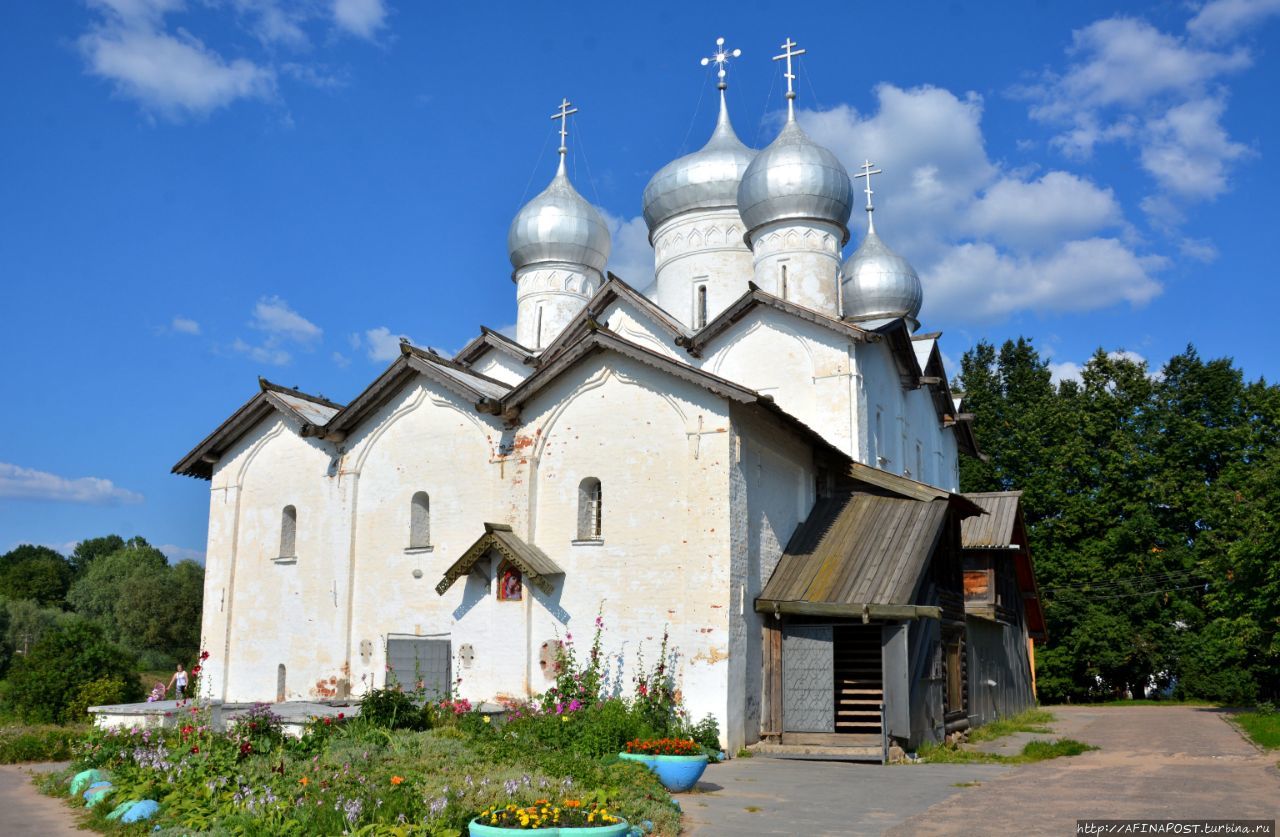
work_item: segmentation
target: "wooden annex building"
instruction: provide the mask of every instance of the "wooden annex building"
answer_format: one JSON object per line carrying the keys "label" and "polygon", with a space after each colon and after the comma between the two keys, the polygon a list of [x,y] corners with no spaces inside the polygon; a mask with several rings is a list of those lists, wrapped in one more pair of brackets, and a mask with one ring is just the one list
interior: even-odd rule
{"label": "wooden annex building", "polygon": [[853,462],[850,483],[822,498],[791,539],[754,606],[765,618],[763,739],[782,748],[835,748],[848,755],[885,760],[893,747],[906,751],[1035,705],[1032,640],[1045,634],[1020,507],[1020,492],[963,496]]}

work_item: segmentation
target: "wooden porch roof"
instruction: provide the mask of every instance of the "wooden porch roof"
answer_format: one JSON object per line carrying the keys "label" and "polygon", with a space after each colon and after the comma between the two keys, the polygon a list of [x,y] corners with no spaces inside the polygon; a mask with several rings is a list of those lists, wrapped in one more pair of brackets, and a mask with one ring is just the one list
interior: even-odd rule
{"label": "wooden porch roof", "polygon": [[443,595],[457,579],[470,572],[476,563],[492,550],[496,550],[504,558],[520,570],[525,580],[546,594],[552,594],[552,586],[547,576],[563,575],[563,571],[541,550],[526,542],[514,533],[508,524],[485,523],[485,533],[462,554],[445,572],[443,577],[436,587],[437,594]]}
{"label": "wooden porch roof", "polygon": [[755,605],[758,612],[880,618],[938,617],[938,608],[915,605],[916,590],[937,544],[944,534],[951,502],[945,497],[923,500],[854,492],[819,500],[805,522],[797,529]]}

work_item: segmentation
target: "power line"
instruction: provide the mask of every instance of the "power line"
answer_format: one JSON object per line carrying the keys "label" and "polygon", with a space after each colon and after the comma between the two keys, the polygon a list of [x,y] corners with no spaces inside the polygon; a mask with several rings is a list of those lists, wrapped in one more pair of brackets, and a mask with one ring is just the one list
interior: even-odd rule
{"label": "power line", "polygon": [[1042,591],[1056,591],[1088,589],[1103,589],[1141,582],[1156,582],[1160,583],[1183,580],[1192,577],[1199,577],[1200,570],[1184,570],[1180,571],[1172,571],[1097,582],[1082,582],[1075,584],[1066,584],[1042,588]]}

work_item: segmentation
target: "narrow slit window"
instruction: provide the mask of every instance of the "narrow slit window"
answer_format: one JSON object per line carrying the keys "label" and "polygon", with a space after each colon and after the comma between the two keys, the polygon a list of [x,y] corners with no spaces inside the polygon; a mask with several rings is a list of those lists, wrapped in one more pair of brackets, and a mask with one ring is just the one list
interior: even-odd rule
{"label": "narrow slit window", "polygon": [[425,492],[419,491],[413,495],[411,503],[410,540],[409,548],[424,548],[431,545],[430,532],[430,504],[429,495]]}
{"label": "narrow slit window", "polygon": [[297,511],[293,505],[288,505],[283,508],[282,516],[279,558],[296,558]]}
{"label": "narrow slit window", "polygon": [[781,291],[780,296],[784,301],[788,299],[788,282],[787,267],[785,264],[781,266],[780,291]]}
{"label": "narrow slit window", "polygon": [[535,343],[535,348],[541,348],[542,346],[543,307],[539,306],[537,309]]}
{"label": "narrow slit window", "polygon": [[699,285],[696,290],[695,309],[695,327],[700,328],[704,327],[707,323],[707,289],[706,285]]}
{"label": "narrow slit window", "polygon": [[599,479],[589,476],[579,484],[578,540],[600,540],[602,536],[602,487]]}

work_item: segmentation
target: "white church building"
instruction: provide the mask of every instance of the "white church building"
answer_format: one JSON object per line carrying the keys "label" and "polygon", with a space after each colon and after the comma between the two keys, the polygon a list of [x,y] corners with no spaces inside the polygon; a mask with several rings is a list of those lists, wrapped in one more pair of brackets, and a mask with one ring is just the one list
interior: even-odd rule
{"label": "white church building", "polygon": [[[919,331],[922,290],[916,272],[877,235],[872,220],[871,165],[864,166],[867,223],[850,235],[856,191],[836,156],[808,138],[796,120],[790,91],[786,124],[767,148],[749,149],[734,133],[724,98],[724,48],[719,48],[721,110],[708,143],[657,171],[642,195],[657,278],[643,293],[607,271],[611,236],[600,212],[576,191],[564,167],[569,103],[562,103],[560,163],[548,187],[517,212],[507,235],[518,314],[514,338],[486,328],[453,358],[403,342],[401,356],[346,405],[267,382],[173,469],[211,483],[203,635],[208,693],[226,701],[344,699],[387,684],[419,682],[478,701],[529,697],[550,686],[556,642],[589,639],[597,612],[606,620],[606,652],[629,686],[637,651],[653,656],[668,629],[678,686],[693,717],[715,714],[730,752],[765,735],[799,742],[882,732],[913,743],[953,727],[964,711],[963,613],[959,521],[983,511],[958,493],[958,456],[978,455],[970,425],[948,383],[936,335]],[[860,690],[846,659],[856,651],[875,657]],[[784,46],[789,91],[794,44]]]}

